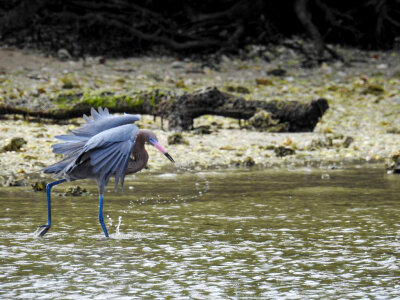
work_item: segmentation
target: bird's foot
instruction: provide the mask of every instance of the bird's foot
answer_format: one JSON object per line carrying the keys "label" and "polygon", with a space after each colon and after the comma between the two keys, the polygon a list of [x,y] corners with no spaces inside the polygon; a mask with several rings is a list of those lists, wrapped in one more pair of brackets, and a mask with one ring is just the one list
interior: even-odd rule
{"label": "bird's foot", "polygon": [[42,226],[38,226],[38,236],[41,237],[45,235],[47,233],[51,226],[49,225],[40,225]]}

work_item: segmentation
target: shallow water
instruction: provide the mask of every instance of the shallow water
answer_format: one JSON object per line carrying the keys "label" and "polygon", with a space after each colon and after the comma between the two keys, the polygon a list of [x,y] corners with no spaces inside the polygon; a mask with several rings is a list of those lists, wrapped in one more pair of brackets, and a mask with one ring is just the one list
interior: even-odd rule
{"label": "shallow water", "polygon": [[[143,173],[126,182],[124,193],[106,192],[104,208],[105,217],[111,238],[105,239],[97,220],[97,204],[96,188],[90,181],[81,183],[95,195],[83,197],[53,196],[53,227],[43,239],[34,235],[37,225],[46,224],[46,202],[44,193],[33,193],[27,188],[9,188],[0,190],[0,298],[9,299],[114,299],[146,298],[151,299],[205,299],[339,299],[360,299],[364,298],[389,299],[400,297],[400,177],[386,175],[382,169],[362,169],[321,171],[303,169],[294,172],[273,170],[263,171],[232,170],[217,172],[155,175]],[[54,189],[56,193],[66,188],[60,185]]]}

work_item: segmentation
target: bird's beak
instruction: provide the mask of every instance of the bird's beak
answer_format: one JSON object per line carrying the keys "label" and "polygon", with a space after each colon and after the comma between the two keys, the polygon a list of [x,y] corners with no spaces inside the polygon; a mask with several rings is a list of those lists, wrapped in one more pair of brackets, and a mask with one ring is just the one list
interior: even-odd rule
{"label": "bird's beak", "polygon": [[171,162],[175,163],[174,159],[170,156],[170,155],[165,149],[157,140],[150,138],[150,140],[149,140],[151,144],[167,157]]}

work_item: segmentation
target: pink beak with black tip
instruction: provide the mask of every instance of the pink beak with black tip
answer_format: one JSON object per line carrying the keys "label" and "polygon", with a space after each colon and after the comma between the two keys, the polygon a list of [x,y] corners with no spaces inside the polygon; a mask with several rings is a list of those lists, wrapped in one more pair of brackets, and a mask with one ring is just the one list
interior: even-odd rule
{"label": "pink beak with black tip", "polygon": [[151,139],[150,137],[149,142],[162,153],[172,162],[175,163],[174,159],[173,159],[170,155],[160,143],[156,140],[152,138]]}

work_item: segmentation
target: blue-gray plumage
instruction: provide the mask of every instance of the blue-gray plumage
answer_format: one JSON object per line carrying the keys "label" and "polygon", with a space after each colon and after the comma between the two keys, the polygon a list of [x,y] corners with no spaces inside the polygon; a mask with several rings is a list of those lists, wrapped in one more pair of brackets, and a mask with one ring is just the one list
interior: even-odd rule
{"label": "blue-gray plumage", "polygon": [[136,115],[125,114],[121,116],[117,115],[111,115],[106,107],[104,110],[99,107],[98,112],[92,108],[91,111],[92,120],[84,114],[84,119],[88,122],[76,130],[70,130],[71,134],[56,136],[56,138],[64,142],[52,146],[54,153],[65,155],[62,160],[44,169],[44,173],[54,173],[64,178],[47,185],[48,215],[48,224],[40,226],[41,230],[39,234],[41,237],[49,230],[51,223],[50,193],[53,186],[62,182],[88,178],[93,178],[97,180],[99,189],[100,198],[99,219],[106,237],[108,236],[102,213],[104,189],[111,177],[115,176],[115,190],[119,181],[123,187],[125,175],[136,173],[146,166],[148,159],[148,155],[144,146],[146,142],[152,144],[170,160],[174,162],[172,158],[158,141],[154,133],[149,130],[139,130],[137,126],[132,123],[141,119]]}

